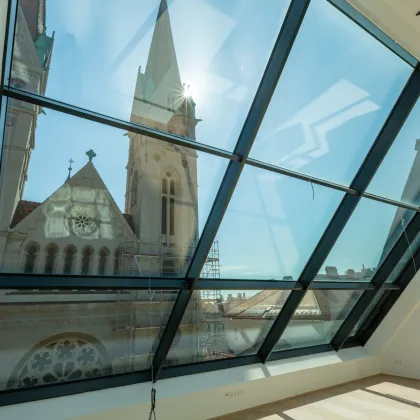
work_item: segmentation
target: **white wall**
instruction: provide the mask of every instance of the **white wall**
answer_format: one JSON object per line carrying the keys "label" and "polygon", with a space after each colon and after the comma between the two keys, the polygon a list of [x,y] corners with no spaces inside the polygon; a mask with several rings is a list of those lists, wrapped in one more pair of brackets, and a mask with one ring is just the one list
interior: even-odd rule
{"label": "white wall", "polygon": [[366,349],[372,354],[378,354],[382,372],[394,375],[420,379],[420,336],[419,332],[420,318],[420,272],[418,272],[373,335],[367,344]]}
{"label": "white wall", "polygon": [[349,3],[367,18],[370,20],[391,38],[408,51],[416,58],[420,60],[420,43],[418,42],[420,34],[420,29],[418,21],[419,17],[415,14],[419,9],[419,4],[418,0],[406,0],[402,1],[390,0],[345,0]]}

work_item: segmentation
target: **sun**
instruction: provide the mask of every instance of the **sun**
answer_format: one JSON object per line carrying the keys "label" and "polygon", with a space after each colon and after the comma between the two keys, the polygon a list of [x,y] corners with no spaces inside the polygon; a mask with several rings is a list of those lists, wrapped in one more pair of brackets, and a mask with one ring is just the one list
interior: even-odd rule
{"label": "sun", "polygon": [[191,84],[189,83],[184,83],[183,86],[183,97],[186,98],[192,98],[194,95],[194,90]]}

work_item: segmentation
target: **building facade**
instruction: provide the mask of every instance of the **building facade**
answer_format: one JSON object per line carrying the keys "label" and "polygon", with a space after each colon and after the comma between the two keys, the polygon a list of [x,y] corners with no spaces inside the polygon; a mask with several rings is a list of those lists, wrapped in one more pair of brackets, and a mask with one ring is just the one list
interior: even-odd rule
{"label": "building facade", "polygon": [[[40,138],[36,136],[37,119],[42,108],[11,99],[8,108],[2,161],[0,211],[0,271],[9,273],[110,276],[165,276],[176,277],[184,274],[196,245],[198,224],[197,209],[197,157],[195,152],[128,132],[129,152],[124,214],[119,208],[95,167],[95,151],[87,150],[85,166],[72,176],[70,167],[68,176],[60,187],[42,202],[26,202],[23,197],[31,154]],[[0,370],[0,388],[20,387],[148,368],[178,292],[116,291],[4,291],[0,293],[0,330],[12,339],[2,343],[0,351],[4,357]],[[161,0],[145,73],[139,69],[130,121],[195,139],[195,102],[185,94],[179,73],[166,1]],[[46,35],[46,0],[23,0],[19,3],[11,78],[11,86],[41,95],[45,94],[53,48],[53,38]],[[194,296],[166,364],[194,361],[198,356],[198,299]]]}

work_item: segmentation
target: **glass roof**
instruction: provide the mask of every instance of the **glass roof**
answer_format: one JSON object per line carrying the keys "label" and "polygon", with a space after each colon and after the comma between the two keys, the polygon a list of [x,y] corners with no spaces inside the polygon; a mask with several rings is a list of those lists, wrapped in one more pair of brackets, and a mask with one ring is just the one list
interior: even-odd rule
{"label": "glass roof", "polygon": [[[105,8],[102,1],[18,0],[9,17],[3,60],[0,121],[2,143],[0,177],[0,330],[13,338],[0,345],[0,393],[9,403],[44,398],[41,385],[50,384],[49,396],[152,380],[338,349],[345,345],[363,345],[377,324],[377,314],[396,300],[420,265],[418,160],[420,69],[377,28],[373,37],[356,10],[343,12],[334,0],[267,0],[261,3],[196,0],[109,0]],[[74,382],[72,389],[62,388],[66,382]]]}

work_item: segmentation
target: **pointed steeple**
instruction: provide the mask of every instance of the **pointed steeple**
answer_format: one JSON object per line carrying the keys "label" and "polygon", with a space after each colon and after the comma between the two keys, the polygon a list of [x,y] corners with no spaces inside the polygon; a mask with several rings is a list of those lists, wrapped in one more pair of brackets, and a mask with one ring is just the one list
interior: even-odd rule
{"label": "pointed steeple", "polygon": [[167,130],[195,139],[195,127],[199,120],[195,119],[195,103],[192,97],[186,97],[180,75],[172,32],[167,0],[160,0],[158,12],[151,43],[146,67],[143,74],[140,66],[138,73],[131,115],[132,122],[153,126],[162,130]]}
{"label": "pointed steeple", "polygon": [[171,27],[167,2],[166,0],[161,0],[158,12],[150,49],[145,73],[154,83],[154,88],[157,90],[163,87],[174,92],[179,92],[182,87]]}

